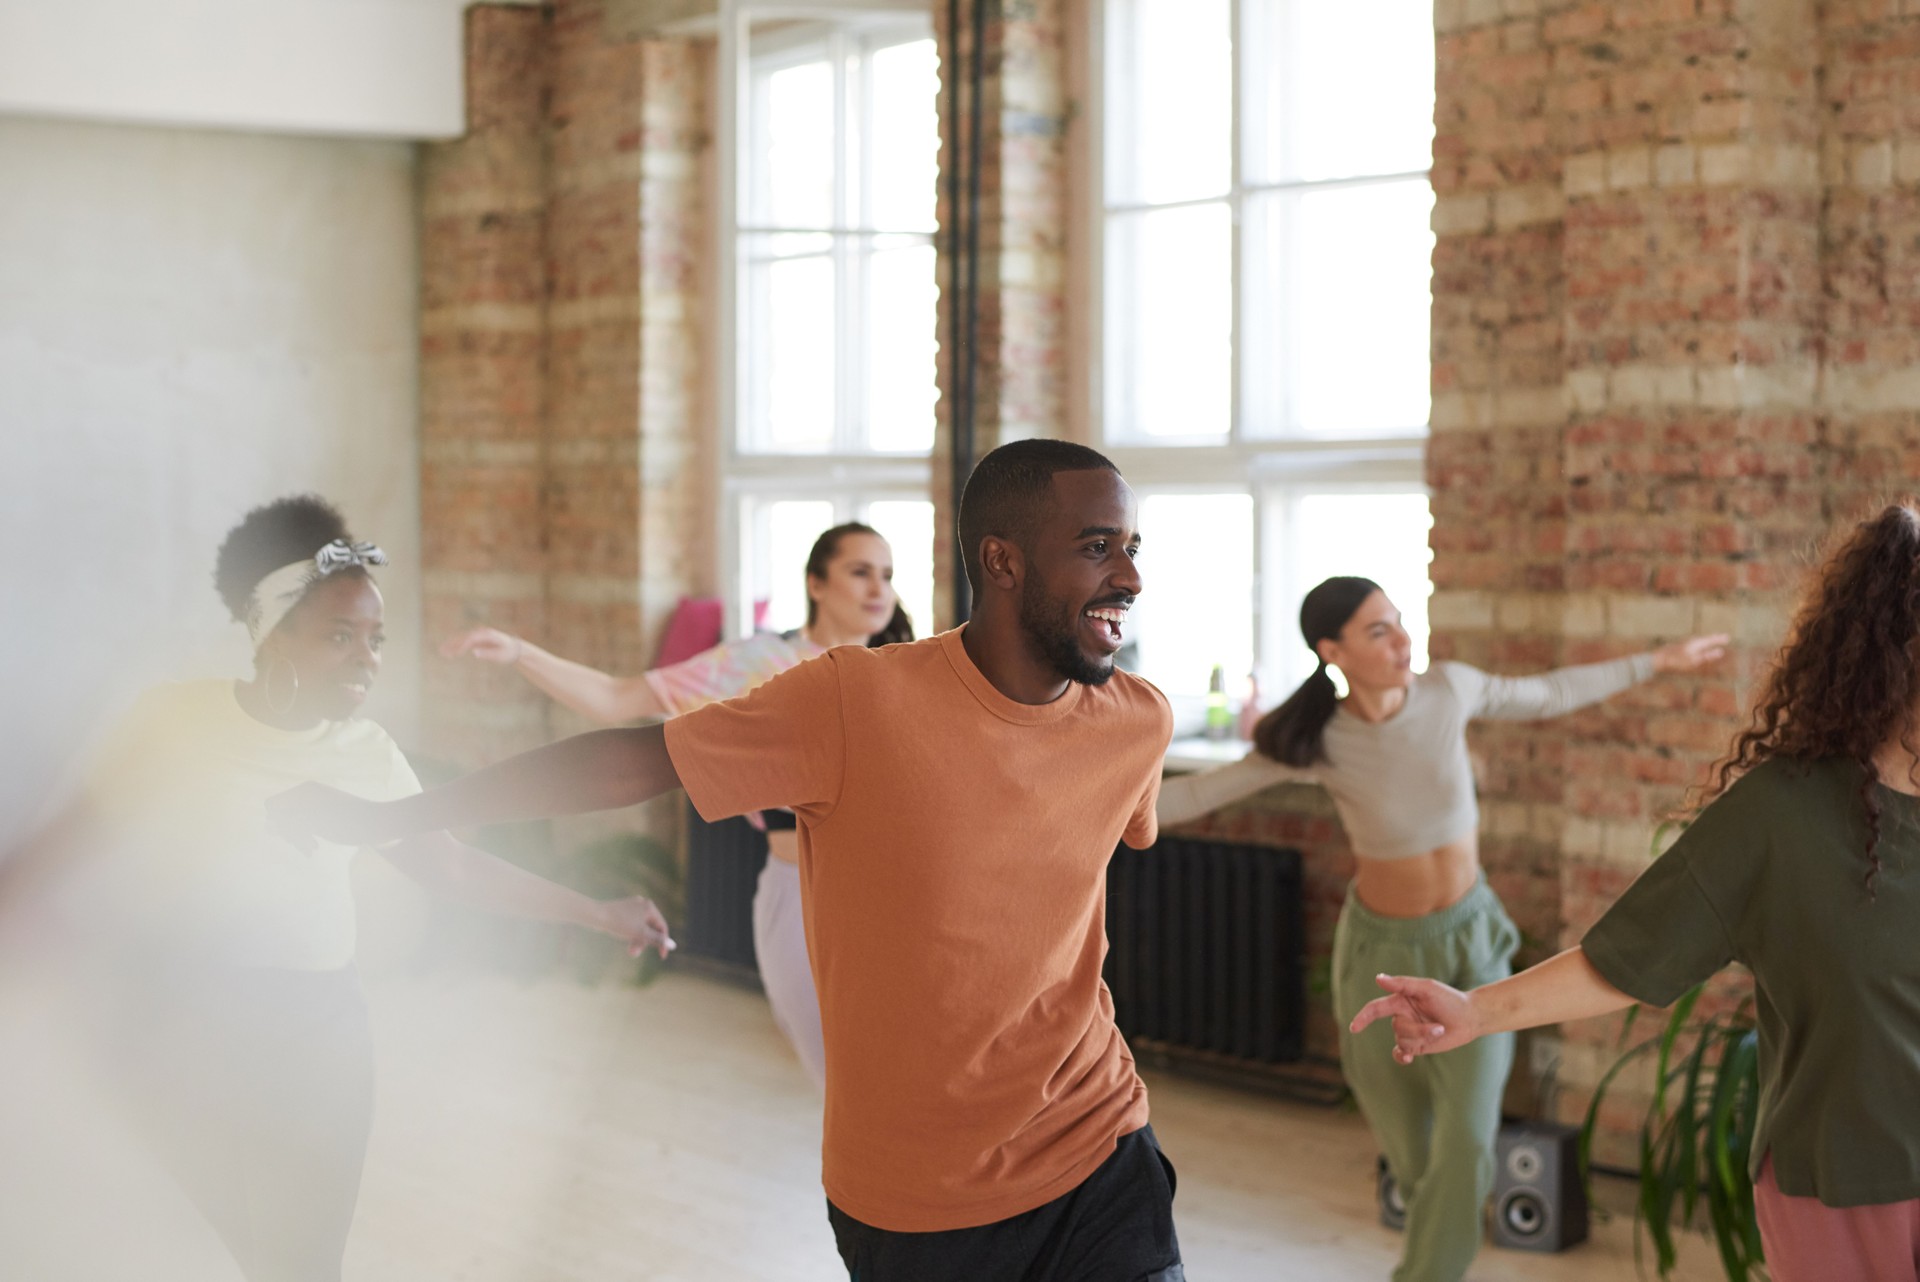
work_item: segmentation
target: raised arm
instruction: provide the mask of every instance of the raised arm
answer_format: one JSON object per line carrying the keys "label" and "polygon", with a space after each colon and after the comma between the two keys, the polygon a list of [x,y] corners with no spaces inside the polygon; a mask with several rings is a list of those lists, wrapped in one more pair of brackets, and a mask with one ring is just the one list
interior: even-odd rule
{"label": "raised arm", "polygon": [[666,717],[668,711],[643,676],[620,677],[556,655],[521,638],[489,627],[476,627],[446,640],[439,650],[447,658],[467,656],[515,669],[530,682],[559,703],[601,725],[617,725],[637,720]]}
{"label": "raised arm", "polygon": [[1161,828],[1185,822],[1281,783],[1314,781],[1313,772],[1284,765],[1256,752],[1252,752],[1242,761],[1194,773],[1171,776],[1162,781],[1155,816]]}
{"label": "raised arm", "polygon": [[269,811],[276,828],[297,844],[307,845],[314,836],[347,845],[374,846],[426,833],[561,816],[633,805],[681,786],[660,725],[590,732],[515,756],[436,788],[390,802],[367,801],[319,784],[304,784],[268,801]]}
{"label": "raised arm", "polygon": [[1474,717],[1529,720],[1557,717],[1601,701],[1663,673],[1691,672],[1710,665],[1724,656],[1729,638],[1723,634],[1692,638],[1637,655],[1599,663],[1568,667],[1532,676],[1511,677],[1491,675],[1461,664],[1448,664],[1447,675]]}
{"label": "raised arm", "polygon": [[1453,1050],[1485,1035],[1597,1016],[1634,1005],[1635,999],[1612,986],[1593,965],[1581,947],[1576,946],[1520,973],[1465,993],[1428,978],[1380,975],[1376,981],[1390,995],[1370,1001],[1351,1022],[1350,1031],[1358,1033],[1379,1019],[1392,1018],[1395,1041],[1394,1059],[1406,1065],[1419,1056]]}

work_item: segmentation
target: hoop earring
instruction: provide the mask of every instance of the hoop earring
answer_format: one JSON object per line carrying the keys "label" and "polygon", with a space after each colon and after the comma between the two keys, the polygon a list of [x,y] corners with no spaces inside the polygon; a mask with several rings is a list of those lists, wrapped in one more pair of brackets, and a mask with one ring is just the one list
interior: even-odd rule
{"label": "hoop earring", "polygon": [[[298,698],[299,682],[297,667],[283,656],[276,656],[269,664],[262,676],[262,693],[267,707],[274,715],[284,715],[291,710]],[[292,674],[293,688],[284,706],[277,705],[273,697],[273,684],[272,677],[275,671],[275,665],[284,663]]]}

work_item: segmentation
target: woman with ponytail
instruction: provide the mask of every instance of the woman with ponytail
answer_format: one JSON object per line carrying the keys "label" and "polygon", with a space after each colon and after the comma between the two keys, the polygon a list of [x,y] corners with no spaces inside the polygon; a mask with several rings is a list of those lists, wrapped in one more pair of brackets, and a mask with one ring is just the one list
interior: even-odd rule
{"label": "woman with ponytail", "polygon": [[1920,956],[1913,944],[1920,919],[1920,570],[1920,509],[1903,502],[1856,526],[1816,573],[1744,729],[1710,778],[1709,799],[1680,838],[1641,875],[1575,948],[1486,988],[1405,970],[1382,974],[1376,982],[1391,994],[1366,1005],[1353,1026],[1391,1021],[1394,1072],[1409,1075],[1518,1029],[1607,1014],[1640,1002],[1663,1007],[1734,960],[1750,968],[1757,993],[1759,1108],[1749,1162],[1767,1270],[1774,1282],[1920,1278],[1920,1053]]}
{"label": "woman with ponytail", "polygon": [[[824,531],[812,547],[806,565],[808,612],[805,627],[784,634],[764,633],[722,644],[682,662],[633,676],[616,676],[558,656],[516,636],[483,626],[450,638],[440,649],[446,657],[468,656],[511,667],[558,702],[602,725],[675,717],[711,703],[743,695],[774,676],[840,645],[880,646],[913,639],[913,627],[892,586],[893,560],[888,542],[868,525],[847,522]],[[798,836],[791,811],[766,812],[769,857],[754,898],[754,934],[757,964],[775,1019],[818,1089],[824,1084],[825,1056],[817,999],[807,953],[801,906]]]}
{"label": "woman with ponytail", "polygon": [[[1255,727],[1255,751],[1242,763],[1164,781],[1156,813],[1162,826],[1183,822],[1282,782],[1316,782],[1331,793],[1356,855],[1356,873],[1335,933],[1332,1000],[1342,1028],[1375,993],[1371,977],[1383,973],[1429,976],[1468,988],[1505,977],[1520,936],[1481,872],[1477,843],[1477,806],[1466,741],[1466,726],[1476,718],[1532,720],[1560,716],[1667,672],[1692,672],[1724,654],[1725,636],[1698,637],[1632,657],[1525,677],[1497,677],[1461,663],[1443,662],[1416,676],[1401,615],[1377,584],[1362,577],[1335,577],[1308,592],[1300,616],[1304,639],[1320,661],[1315,673]],[[1344,1076],[1380,1142],[1409,1211],[1399,1282],[1458,1282],[1480,1246],[1482,1207],[1491,1189],[1500,1101],[1513,1057],[1512,1035],[1487,1037],[1459,1054],[1424,1060],[1413,1071],[1394,1065],[1388,1028],[1341,1035]],[[1339,668],[1349,689],[1340,696],[1328,669]]]}

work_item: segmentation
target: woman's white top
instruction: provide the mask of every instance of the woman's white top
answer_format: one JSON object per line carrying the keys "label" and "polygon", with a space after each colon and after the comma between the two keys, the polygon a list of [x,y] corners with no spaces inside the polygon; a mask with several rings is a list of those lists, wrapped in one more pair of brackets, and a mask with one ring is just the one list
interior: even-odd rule
{"label": "woman's white top", "polygon": [[1305,768],[1290,767],[1254,752],[1241,762],[1194,774],[1169,777],[1163,783],[1156,812],[1161,826],[1181,823],[1282,782],[1316,783],[1330,792],[1355,852],[1377,859],[1398,860],[1425,854],[1476,832],[1478,823],[1477,799],[1464,731],[1473,718],[1521,720],[1552,718],[1604,699],[1654,676],[1652,655],[1645,654],[1526,677],[1495,676],[1461,663],[1439,662],[1414,680],[1398,713],[1381,722],[1368,722],[1340,706],[1324,730],[1325,759]]}
{"label": "woman's white top", "polygon": [[356,849],[321,841],[312,852],[297,849],[268,828],[265,800],[302,782],[317,781],[372,800],[394,800],[420,791],[420,783],[393,739],[377,723],[356,718],[292,732],[264,725],[240,707],[232,681],[210,680],[160,686],[144,693],[111,738],[89,777],[88,798],[106,833],[106,848],[81,875],[121,932],[121,943],[228,964],[307,970],[335,970],[353,961],[357,931],[349,872]]}

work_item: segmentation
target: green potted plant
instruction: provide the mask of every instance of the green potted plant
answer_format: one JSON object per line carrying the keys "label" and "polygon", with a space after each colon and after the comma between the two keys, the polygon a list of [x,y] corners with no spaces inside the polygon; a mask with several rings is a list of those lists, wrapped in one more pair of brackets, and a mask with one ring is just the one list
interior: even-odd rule
{"label": "green potted plant", "polygon": [[[684,903],[684,878],[675,852],[648,835],[629,832],[604,837],[579,847],[565,863],[564,879],[575,888],[598,898],[607,899],[642,894],[653,900],[672,925],[682,924]],[[621,942],[597,936],[568,936],[568,950],[576,972],[583,980],[594,981],[609,973],[628,973],[641,986],[652,983],[664,970],[665,962],[653,953],[643,953],[637,962],[630,961]]]}
{"label": "green potted plant", "polygon": [[[1758,1106],[1757,1035],[1747,1000],[1730,1013],[1695,1021],[1694,1012],[1705,986],[1688,991],[1672,1008],[1660,1033],[1628,1049],[1602,1077],[1588,1110],[1579,1142],[1583,1171],[1589,1168],[1592,1142],[1602,1102],[1619,1073],[1648,1056],[1654,1057],[1654,1089],[1639,1135],[1636,1256],[1644,1236],[1653,1243],[1658,1275],[1669,1278],[1677,1261],[1677,1230],[1697,1225],[1701,1208],[1730,1282],[1766,1277],[1749,1170]],[[1629,1012],[1620,1037],[1630,1038],[1638,1008]]]}

